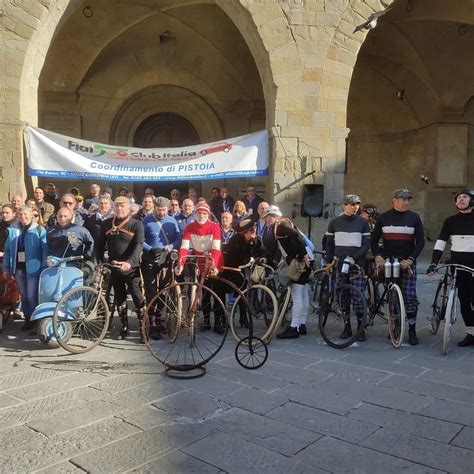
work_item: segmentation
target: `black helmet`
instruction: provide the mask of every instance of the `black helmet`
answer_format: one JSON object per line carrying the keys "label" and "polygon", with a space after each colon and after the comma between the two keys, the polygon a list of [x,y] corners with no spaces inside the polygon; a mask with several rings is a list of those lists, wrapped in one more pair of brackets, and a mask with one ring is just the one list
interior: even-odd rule
{"label": "black helmet", "polygon": [[455,203],[457,199],[457,197],[461,194],[465,194],[470,196],[471,197],[470,204],[471,207],[474,206],[474,191],[466,188],[467,189],[463,189],[455,193],[454,198]]}

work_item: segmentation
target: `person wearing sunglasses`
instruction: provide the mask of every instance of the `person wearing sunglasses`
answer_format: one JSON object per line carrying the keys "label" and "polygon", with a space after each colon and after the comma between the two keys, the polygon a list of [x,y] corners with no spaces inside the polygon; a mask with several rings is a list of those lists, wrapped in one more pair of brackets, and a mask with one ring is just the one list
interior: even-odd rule
{"label": "person wearing sunglasses", "polygon": [[[75,209],[76,205],[76,199],[74,195],[70,194],[66,194],[61,197],[59,204],[59,208],[65,207],[71,211],[73,215],[72,219],[72,223],[79,226],[84,226],[84,220],[80,213]],[[54,214],[48,219],[47,226],[49,228],[53,227],[57,222],[57,214],[58,213]]]}

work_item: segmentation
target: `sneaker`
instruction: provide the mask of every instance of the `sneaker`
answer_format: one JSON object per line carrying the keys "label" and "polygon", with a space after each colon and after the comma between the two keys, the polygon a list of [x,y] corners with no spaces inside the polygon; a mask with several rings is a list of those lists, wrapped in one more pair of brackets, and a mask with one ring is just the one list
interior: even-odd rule
{"label": "sneaker", "polygon": [[465,347],[469,346],[474,345],[474,335],[468,334],[466,334],[465,338],[457,344],[460,347]]}
{"label": "sneaker", "polygon": [[416,333],[415,325],[409,325],[409,344],[413,346],[417,345],[419,342]]}
{"label": "sneaker", "polygon": [[289,326],[284,332],[277,335],[278,340],[279,339],[294,339],[299,338],[299,333],[297,328]]}
{"label": "sneaker", "polygon": [[350,323],[347,323],[345,326],[343,331],[340,336],[341,339],[347,339],[351,337],[352,336],[352,332]]}
{"label": "sneaker", "polygon": [[306,335],[307,333],[306,325],[304,324],[300,324],[299,328],[298,331],[299,329],[299,334],[302,335]]}

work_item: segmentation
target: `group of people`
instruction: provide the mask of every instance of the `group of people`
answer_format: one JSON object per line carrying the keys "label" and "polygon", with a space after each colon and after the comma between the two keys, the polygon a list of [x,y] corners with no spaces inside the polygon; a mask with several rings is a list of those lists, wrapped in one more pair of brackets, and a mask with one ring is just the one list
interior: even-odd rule
{"label": "group of people", "polygon": [[[99,185],[92,184],[88,198],[82,197],[76,188],[58,198],[53,182],[43,188],[36,187],[33,200],[24,204],[20,196],[15,196],[11,204],[3,205],[0,229],[0,250],[3,254],[3,278],[16,278],[21,296],[21,308],[25,318],[24,329],[33,329],[29,318],[37,304],[39,275],[46,265],[46,256],[67,257],[81,255],[98,263],[107,261],[113,265],[111,281],[114,291],[114,300],[121,322],[120,339],[129,336],[127,293],[131,294],[138,319],[144,319],[146,303],[169,282],[171,278],[157,278],[171,269],[170,259],[161,257],[177,250],[179,258],[175,270],[177,278],[182,278],[185,261],[189,253],[209,256],[210,273],[233,281],[235,274],[224,269],[247,264],[251,258],[259,258],[276,267],[281,260],[300,262],[302,270],[291,286],[293,304],[290,326],[276,337],[283,339],[305,336],[309,305],[309,290],[314,248],[308,238],[288,219],[284,218],[279,208],[267,202],[257,194],[254,186],[247,186],[245,199],[234,201],[225,187],[212,189],[210,199],[199,198],[195,188],[190,188],[183,200],[178,189],[172,190],[169,197],[155,196],[152,188],[146,188],[141,206],[137,206],[128,188],[122,188],[113,201],[111,189],[101,190]],[[324,248],[328,263],[336,259],[339,266],[344,260],[364,266],[367,255],[371,253],[376,267],[382,267],[387,259],[398,259],[402,270],[400,282],[409,324],[409,344],[417,345],[416,322],[419,303],[416,292],[417,259],[425,244],[422,222],[419,215],[409,209],[412,195],[408,189],[396,189],[392,197],[393,208],[379,215],[376,206],[371,204],[361,207],[361,199],[355,194],[344,195],[341,215],[331,220],[325,237]],[[473,192],[464,189],[454,196],[458,214],[447,220],[434,249],[430,273],[438,262],[447,241],[451,239],[452,261],[474,267],[474,233]],[[474,279],[466,273],[458,281],[461,310],[468,333],[460,345],[474,345]],[[224,314],[214,314],[213,328],[211,322],[211,302],[203,305],[204,323],[199,330],[224,332]],[[230,290],[214,279],[208,283],[223,301]],[[151,327],[151,337],[159,339],[163,330],[155,318]],[[364,276],[350,280],[352,284],[363,290],[365,285]],[[348,323],[340,337],[350,337],[353,330]],[[241,325],[247,325],[245,310],[241,308]],[[366,337],[364,329],[358,338],[363,341]]]}

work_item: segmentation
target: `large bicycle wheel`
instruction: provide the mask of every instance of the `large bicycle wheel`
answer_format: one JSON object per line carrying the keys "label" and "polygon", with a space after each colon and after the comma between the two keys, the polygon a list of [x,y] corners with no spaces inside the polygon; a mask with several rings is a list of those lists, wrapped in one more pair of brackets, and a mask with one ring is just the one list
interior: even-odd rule
{"label": "large bicycle wheel", "polygon": [[[266,342],[269,335],[272,331],[278,315],[278,303],[274,294],[270,289],[263,285],[256,285],[242,291],[243,297],[238,295],[233,304],[230,313],[230,325],[232,333],[237,342],[249,335],[248,327],[249,323],[248,318],[252,316],[253,332],[253,336],[261,339]],[[260,299],[267,300],[266,310],[269,314],[261,314],[262,309],[259,305],[254,303]],[[270,326],[267,327],[266,319],[270,321]],[[251,312],[250,316],[248,313],[248,307]],[[246,298],[248,306],[244,303]]]}
{"label": "large bicycle wheel", "polygon": [[357,288],[349,284],[340,284],[335,287],[332,297],[328,291],[323,297],[319,317],[319,327],[321,335],[326,343],[332,347],[339,349],[345,348],[353,344],[365,327],[367,315],[367,306],[365,298],[362,292]]}
{"label": "large bicycle wheel", "polygon": [[432,306],[432,316],[430,321],[431,331],[434,334],[436,334],[439,328],[441,320],[444,318],[446,310],[448,299],[448,288],[447,281],[446,277],[439,281]]}
{"label": "large bicycle wheel", "polygon": [[[60,346],[69,352],[74,353],[81,353],[88,352],[99,344],[103,339],[107,332],[109,320],[109,309],[107,304],[100,292],[96,288],[84,287],[74,288],[65,293],[58,303],[55,309],[52,322],[54,334]],[[65,333],[64,328],[70,325],[72,326],[72,331],[68,333],[68,337],[63,337]]]}
{"label": "large bicycle wheel", "polygon": [[[200,291],[197,283],[187,282],[171,284],[159,292],[148,304],[142,328],[142,333],[147,347],[155,358],[168,368],[178,371],[189,371],[203,366],[218,353],[224,343],[227,332],[227,323],[224,304],[213,290],[203,286]],[[223,328],[223,332],[217,332],[207,329],[203,311],[203,304],[209,304],[213,302],[210,314],[214,313],[215,325]],[[149,331],[154,318],[159,318],[167,332],[158,337]],[[220,318],[219,313],[224,316]]]}
{"label": "large bicycle wheel", "polygon": [[455,292],[453,288],[449,293],[449,295],[445,310],[444,316],[445,322],[443,334],[442,351],[443,355],[448,354],[450,346],[451,335],[455,314],[455,303],[454,305]]}
{"label": "large bicycle wheel", "polygon": [[394,283],[388,290],[388,303],[387,307],[388,311],[388,324],[390,339],[392,344],[395,348],[399,348],[402,344],[405,330],[406,315],[403,297],[400,287]]}

